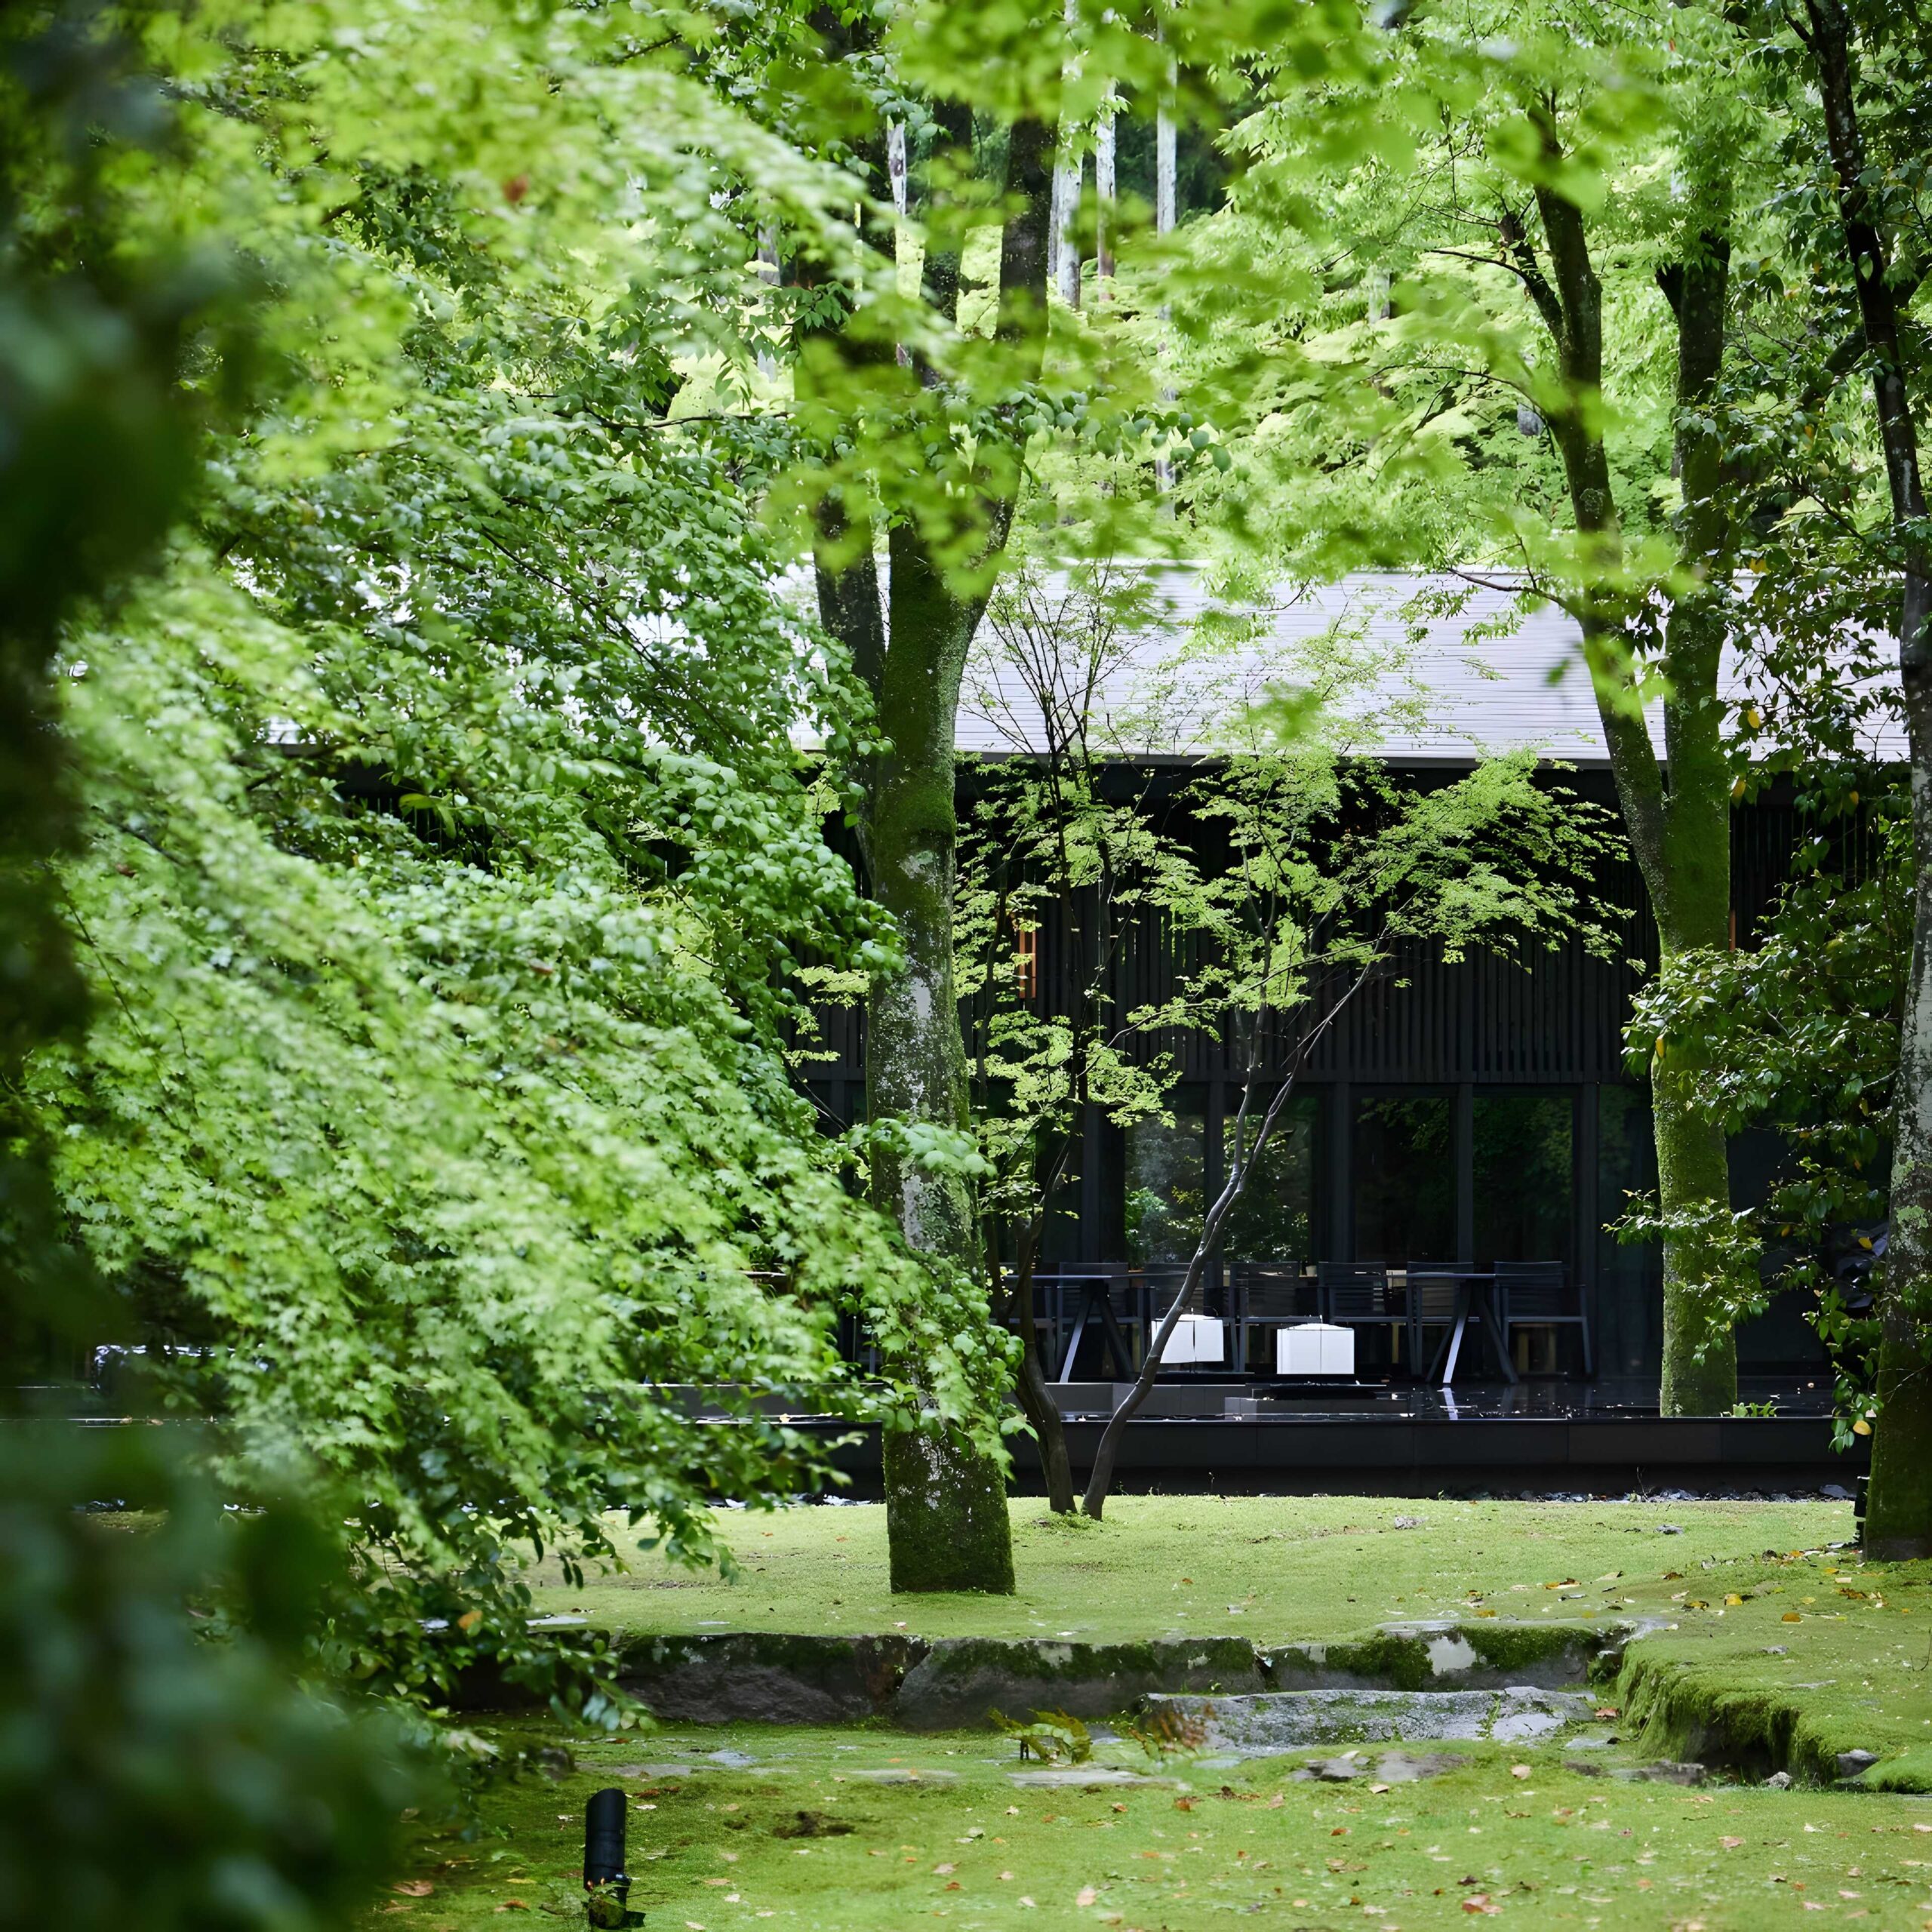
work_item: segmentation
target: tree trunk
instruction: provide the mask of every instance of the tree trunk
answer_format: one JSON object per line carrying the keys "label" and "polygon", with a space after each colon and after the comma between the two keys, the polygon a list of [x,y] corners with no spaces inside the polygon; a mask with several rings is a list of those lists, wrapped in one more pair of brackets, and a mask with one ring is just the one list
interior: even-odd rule
{"label": "tree trunk", "polygon": [[1865,1528],[1866,1549],[1881,1558],[1901,1559],[1932,1556],[1932,1348],[1928,1348],[1926,1316],[1932,1275],[1932,564],[1923,534],[1927,506],[1899,334],[1897,297],[1890,279],[1889,253],[1865,183],[1866,165],[1857,107],[1851,23],[1841,0],[1807,0],[1809,30],[1803,35],[1814,57],[1848,260],[1853,271],[1885,461],[1894,524],[1905,549],[1900,629],[1900,665],[1909,734],[1914,853],[1913,943],[1894,1089],[1889,1239],[1877,1297],[1881,1335],[1878,1381],[1879,1402]]}
{"label": "tree trunk", "polygon": [[[1584,643],[1624,821],[1657,924],[1663,961],[1730,940],[1729,784],[1721,748],[1717,679],[1723,630],[1714,594],[1676,599],[1667,619],[1663,666],[1671,690],[1665,709],[1668,788],[1636,705],[1617,611],[1598,600],[1584,620]],[[1719,1261],[1705,1230],[1730,1208],[1727,1149],[1722,1127],[1699,1117],[1691,1107],[1690,1069],[1673,1066],[1667,1054],[1653,1072],[1653,1104],[1660,1209],[1672,1229],[1663,1241],[1664,1326],[1660,1406],[1664,1415],[1727,1413],[1736,1403],[1735,1350],[1729,1315],[1715,1293]],[[1602,381],[1602,297],[1580,211],[1552,188],[1537,191],[1552,267],[1546,280],[1524,234],[1506,222],[1503,237],[1555,343],[1567,395],[1547,425],[1563,461],[1577,528],[1607,572],[1621,561],[1620,522],[1595,408]],[[1684,485],[1684,562],[1711,577],[1724,540],[1721,445],[1703,414],[1722,358],[1727,290],[1727,251],[1721,237],[1704,234],[1663,280],[1678,319],[1676,465]]]}
{"label": "tree trunk", "polygon": [[[874,897],[894,916],[904,952],[902,968],[875,977],[867,1008],[866,1061],[869,1117],[965,1129],[969,1124],[967,1065],[955,984],[952,928],[956,840],[954,731],[958,690],[978,610],[956,599],[915,534],[900,526],[891,534],[891,638],[877,688],[878,726],[892,745],[872,771],[860,831]],[[884,1447],[891,1586],[894,1591],[969,1590],[1011,1592],[1014,1580],[1004,1474],[992,1455],[949,1435],[923,1431],[887,1432]],[[973,1192],[964,1177],[927,1172],[884,1147],[873,1153],[872,1187],[876,1204],[897,1219],[909,1245],[977,1278],[980,1251]],[[918,1364],[894,1364],[916,1387]]]}
{"label": "tree trunk", "polygon": [[1112,84],[1096,128],[1095,143],[1097,290],[1104,297],[1115,274],[1113,235],[1116,195],[1116,111]]}
{"label": "tree trunk", "polygon": [[1023,1248],[1016,1263],[1011,1307],[1025,1349],[1016,1388],[1022,1408],[1033,1427],[1038,1442],[1050,1507],[1055,1514],[1071,1514],[1076,1508],[1063,1421],[1041,1366],[1035,1323],[1036,1308],[1033,1289],[1037,1242],[1032,1229],[1023,1232]]}
{"label": "tree trunk", "polygon": [[[987,583],[964,592],[937,560],[915,518],[890,525],[891,577],[884,606],[869,541],[843,561],[838,504],[820,508],[817,583],[821,620],[845,642],[875,702],[877,724],[891,747],[869,762],[859,827],[874,895],[897,923],[905,964],[875,979],[869,995],[866,1055],[869,1117],[965,1129],[968,1124],[968,1066],[955,992],[952,928],[957,836],[955,801],[955,714],[968,648],[989,597]],[[888,1431],[883,1448],[892,1589],[1011,1592],[1014,1575],[1003,1472],[993,1454],[943,1430]],[[1020,204],[1003,226],[996,338],[1035,378],[1044,352],[1053,136],[1048,121],[1017,122],[1009,141],[1008,184]],[[909,1245],[978,1280],[980,1259],[973,1192],[962,1177],[930,1174],[883,1145],[873,1151],[873,1198],[897,1220]],[[983,518],[980,562],[995,566],[1003,552],[1022,477],[1021,452],[983,432],[969,482]],[[943,314],[956,304],[961,234],[949,213],[941,216],[944,247],[928,265],[927,286]],[[936,118],[949,141],[970,140],[971,116],[944,103]],[[878,352],[861,337],[847,346],[849,365],[860,368]],[[923,1367],[912,1360],[888,1364],[917,1394]],[[885,165],[882,136],[866,165],[875,173]]]}
{"label": "tree trunk", "polygon": [[[1684,260],[1659,277],[1676,317],[1678,346],[1674,468],[1682,488],[1679,560],[1702,583],[1673,599],[1666,620],[1664,663],[1669,687],[1664,713],[1669,791],[1660,830],[1660,861],[1647,876],[1658,921],[1662,961],[1729,946],[1731,897],[1730,777],[1721,733],[1724,712],[1718,687],[1726,620],[1719,584],[1727,570],[1723,443],[1707,412],[1724,355],[1729,246],[1723,236],[1707,232],[1697,236]],[[1736,1350],[1730,1315],[1713,1290],[1727,1264],[1705,1232],[1667,1232],[1663,1244],[1664,1321],[1660,1407],[1664,1415],[1727,1414],[1737,1403]],[[1692,1105],[1698,1069],[1681,1055],[1668,1054],[1653,1065],[1652,1091],[1660,1203],[1666,1211],[1715,1219],[1730,1210],[1728,1149],[1724,1127]]]}

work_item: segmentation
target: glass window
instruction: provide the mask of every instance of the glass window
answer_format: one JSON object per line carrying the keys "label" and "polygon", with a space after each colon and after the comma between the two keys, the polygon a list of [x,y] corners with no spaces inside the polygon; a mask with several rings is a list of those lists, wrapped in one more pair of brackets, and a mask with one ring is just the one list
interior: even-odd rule
{"label": "glass window", "polygon": [[1438,1094],[1363,1097],[1356,1105],[1352,1147],[1355,1259],[1364,1262],[1454,1261],[1456,1257],[1456,1186],[1453,1103],[1450,1096]]}
{"label": "glass window", "polygon": [[1128,1258],[1135,1265],[1185,1262],[1192,1258],[1203,1225],[1205,1205],[1205,1136],[1201,1096],[1183,1091],[1171,1100],[1172,1123],[1152,1118],[1136,1122],[1127,1130],[1125,1221]]}
{"label": "glass window", "polygon": [[[1244,1193],[1230,1211],[1222,1235],[1221,1252],[1229,1262],[1257,1263],[1301,1262],[1313,1255],[1314,1143],[1321,1096],[1312,1091],[1291,1093],[1252,1168]],[[1232,1090],[1224,1131],[1223,1177],[1232,1169],[1235,1115],[1239,1090]],[[1247,1138],[1251,1146],[1254,1123],[1251,1120]]]}
{"label": "glass window", "polygon": [[1479,1262],[1571,1260],[1574,1190],[1574,1104],[1571,1093],[1518,1090],[1476,1093],[1473,1099],[1473,1165],[1475,1257]]}

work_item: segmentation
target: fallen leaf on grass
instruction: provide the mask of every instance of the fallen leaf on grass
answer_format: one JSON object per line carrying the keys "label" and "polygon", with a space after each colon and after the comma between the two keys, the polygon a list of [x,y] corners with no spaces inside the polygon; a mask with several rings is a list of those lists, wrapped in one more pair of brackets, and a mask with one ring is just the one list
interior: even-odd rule
{"label": "fallen leaf on grass", "polygon": [[946,1875],[954,1872],[957,1868],[955,1864],[949,1863],[943,1863],[935,1866],[933,1869],[934,1875]]}
{"label": "fallen leaf on grass", "polygon": [[1478,1894],[1466,1897],[1461,1901],[1462,1909],[1466,1912],[1478,1915],[1494,1915],[1500,1912],[1501,1908],[1492,1902],[1487,1894]]}
{"label": "fallen leaf on grass", "polygon": [[1388,1783],[1377,1783],[1371,1785],[1368,1789],[1372,1795],[1383,1795],[1389,1792],[1392,1788]]}
{"label": "fallen leaf on grass", "polygon": [[1742,1838],[1730,1836],[1724,1836],[1720,1838],[1721,1847],[1726,1849],[1738,1848],[1745,1842]]}
{"label": "fallen leaf on grass", "polygon": [[494,1909],[497,1913],[515,1911],[527,1911],[531,1909],[525,1901],[517,1899],[512,1899],[503,1902]]}
{"label": "fallen leaf on grass", "polygon": [[1546,1590],[1554,1590],[1577,1587],[1577,1580],[1573,1578],[1546,1583],[1542,1586]]}
{"label": "fallen leaf on grass", "polygon": [[396,1894],[409,1897],[423,1897],[430,1895],[434,1890],[433,1882],[427,1879],[419,1878],[401,1881],[392,1888]]}
{"label": "fallen leaf on grass", "polygon": [[1795,1611],[1787,1611],[1782,1615],[1781,1622],[1789,1623],[1796,1623],[1802,1621],[1801,1614]]}
{"label": "fallen leaf on grass", "polygon": [[1607,1721],[1615,1720],[1620,1714],[1618,1707],[1601,1706],[1595,1709],[1593,1713],[1594,1718],[1598,1721]]}
{"label": "fallen leaf on grass", "polygon": [[1519,1780],[1526,1780],[1532,1775],[1532,1767],[1527,1764],[1515,1764],[1510,1767],[1510,1775]]}
{"label": "fallen leaf on grass", "polygon": [[1094,1903],[1097,1897],[1097,1893],[1094,1887],[1088,1886],[1082,1887],[1078,1894],[1075,1902],[1077,1908],[1084,1908],[1090,1906]]}

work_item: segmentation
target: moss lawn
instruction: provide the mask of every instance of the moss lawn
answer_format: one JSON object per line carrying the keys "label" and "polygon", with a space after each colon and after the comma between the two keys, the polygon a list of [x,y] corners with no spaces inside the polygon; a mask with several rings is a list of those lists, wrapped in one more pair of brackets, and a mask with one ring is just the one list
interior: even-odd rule
{"label": "moss lawn", "polygon": [[[1054,1518],[1037,1499],[1012,1503],[1018,1594],[1008,1598],[958,1593],[894,1598],[888,1590],[884,1509],[877,1505],[720,1512],[737,1573],[687,1570],[632,1548],[628,1571],[570,1586],[547,1564],[531,1573],[542,1611],[582,1614],[613,1632],[678,1635],[716,1629],[848,1635],[905,1630],[924,1636],[1069,1636],[1095,1641],[1207,1633],[1251,1637],[1258,1642],[1333,1640],[1392,1620],[1493,1614],[1515,1617],[1592,1615],[1632,1599],[1667,1604],[1677,1585],[1657,1593],[1666,1571],[1701,1574],[1705,1564],[1755,1561],[1764,1550],[1822,1549],[1853,1534],[1850,1506],[1830,1503],[1520,1503],[1359,1497],[1119,1497],[1102,1523]],[[613,1531],[621,1549],[635,1546],[619,1522]]]}
{"label": "moss lawn", "polygon": [[[739,1727],[669,1730],[577,1746],[577,1767],[558,1781],[527,1775],[488,1797],[476,1835],[425,1827],[409,1874],[369,1922],[426,1932],[500,1932],[518,1921],[583,1924],[579,1878],[583,1808],[592,1789],[614,1783],[630,1793],[632,1905],[651,1932],[898,1932],[933,1924],[1042,1931],[1211,1932],[1234,1919],[1294,1928],[1427,1928],[1486,1921],[1646,1932],[1742,1932],[1852,1921],[1917,1929],[1932,1918],[1932,1800],[1724,1786],[1696,1789],[1583,1774],[1561,1749],[1453,1745],[1463,1766],[1438,1777],[1379,1789],[1373,1774],[1349,1785],[1293,1781],[1295,1759],[1174,1761],[1134,1787],[1022,1789],[1011,1745],[983,1732],[909,1737],[884,1730]],[[535,1727],[509,1727],[506,1745],[543,1736]],[[1112,1745],[1102,1755],[1146,1765],[1128,1746]]]}

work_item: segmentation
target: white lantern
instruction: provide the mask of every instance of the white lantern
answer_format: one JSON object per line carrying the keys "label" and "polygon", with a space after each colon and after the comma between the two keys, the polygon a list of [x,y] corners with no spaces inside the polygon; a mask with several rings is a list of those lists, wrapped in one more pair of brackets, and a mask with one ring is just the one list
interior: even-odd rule
{"label": "white lantern", "polygon": [[1353,1330],[1333,1324],[1315,1322],[1277,1330],[1275,1339],[1277,1374],[1284,1377],[1303,1377],[1349,1379],[1355,1375]]}
{"label": "white lantern", "polygon": [[1223,1321],[1203,1315],[1185,1314],[1179,1318],[1161,1353],[1163,1363],[1180,1364],[1220,1363],[1226,1353],[1226,1327]]}

